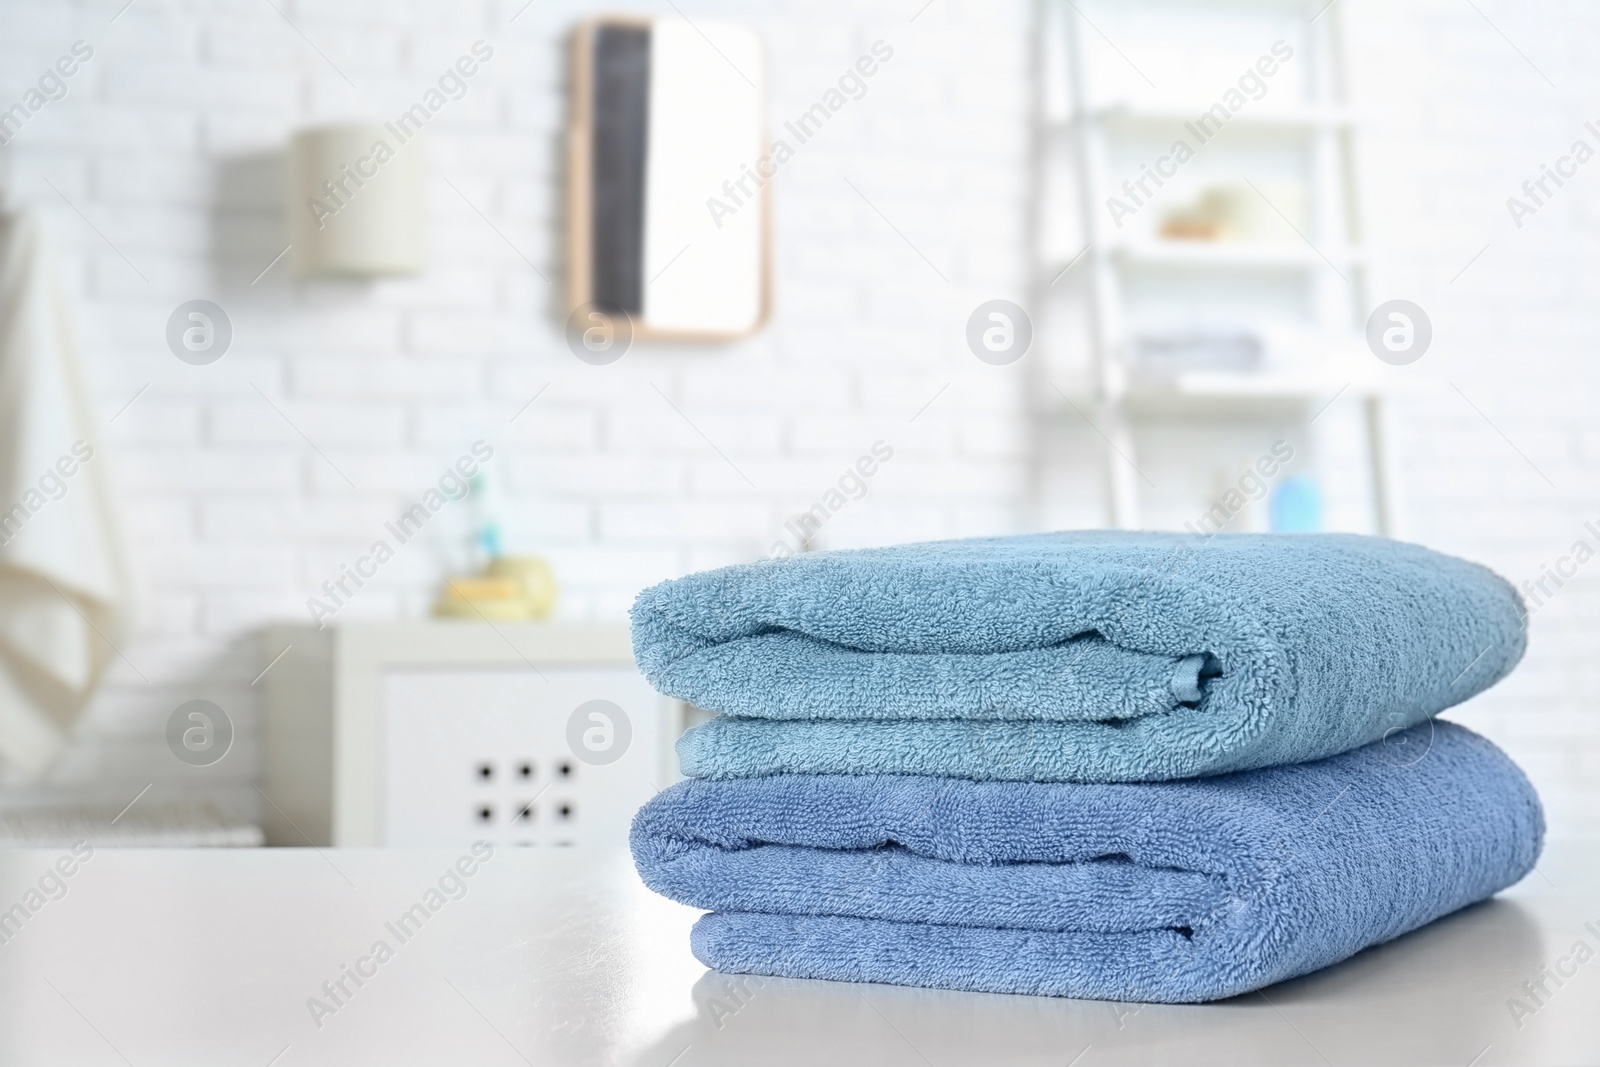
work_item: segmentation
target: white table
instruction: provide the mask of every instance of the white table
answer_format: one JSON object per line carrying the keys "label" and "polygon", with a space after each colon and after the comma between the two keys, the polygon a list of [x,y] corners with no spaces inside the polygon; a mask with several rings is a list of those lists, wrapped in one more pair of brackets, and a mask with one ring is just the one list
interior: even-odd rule
{"label": "white table", "polygon": [[[696,915],[643,889],[623,854],[500,849],[403,943],[385,926],[422,897],[461,852],[308,851],[98,851],[0,949],[0,1063],[8,1067],[428,1064],[508,1065],[907,1064],[930,1067],[982,1062],[1087,1067],[1131,1063],[1378,1065],[1600,1064],[1600,957],[1587,961],[1519,1029],[1506,1001],[1581,939],[1599,952],[1600,868],[1595,847],[1552,847],[1538,873],[1501,897],[1325,972],[1220,1004],[1177,1008],[771,979],[734,998],[731,978],[706,972],[688,953],[686,934]],[[306,1001],[383,938],[394,957],[361,965],[373,974],[317,1026]],[[10,908],[58,857],[53,851],[0,853],[0,908]]]}

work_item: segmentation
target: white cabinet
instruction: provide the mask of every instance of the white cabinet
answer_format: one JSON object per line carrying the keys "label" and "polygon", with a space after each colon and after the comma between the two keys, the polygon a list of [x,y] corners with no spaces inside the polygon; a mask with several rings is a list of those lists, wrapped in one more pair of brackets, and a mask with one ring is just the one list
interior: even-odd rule
{"label": "white cabinet", "polygon": [[632,815],[652,794],[678,777],[671,744],[681,732],[685,707],[654,692],[634,667],[626,625],[593,623],[497,624],[430,622],[422,623],[270,628],[264,637],[263,663],[283,655],[266,673],[264,824],[270,845],[456,847],[480,838],[506,846],[624,845]]}

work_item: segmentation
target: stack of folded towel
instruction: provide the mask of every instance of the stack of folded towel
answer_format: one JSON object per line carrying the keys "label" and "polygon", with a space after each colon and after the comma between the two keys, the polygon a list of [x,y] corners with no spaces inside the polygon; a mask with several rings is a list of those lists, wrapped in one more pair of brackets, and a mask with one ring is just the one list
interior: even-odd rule
{"label": "stack of folded towel", "polygon": [[1241,993],[1326,966],[1493,894],[1531,871],[1544,836],[1539,800],[1520,770],[1486,739],[1432,717],[1504,678],[1525,651],[1524,609],[1510,585],[1485,568],[1413,545],[1356,536],[1187,535],[1085,532],[798,556],[697,574],[645,590],[633,609],[636,660],[656,688],[719,714],[678,744],[686,780],[655,797],[635,818],[632,851],[645,884],[674,899],[709,910],[691,934],[696,957],[721,971],[1126,1000],[1192,1003]]}

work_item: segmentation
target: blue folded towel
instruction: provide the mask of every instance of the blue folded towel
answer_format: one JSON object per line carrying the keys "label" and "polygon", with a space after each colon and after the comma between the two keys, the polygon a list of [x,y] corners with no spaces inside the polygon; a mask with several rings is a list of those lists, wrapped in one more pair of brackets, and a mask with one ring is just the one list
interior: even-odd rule
{"label": "blue folded towel", "polygon": [[1078,532],[821,554],[728,567],[664,583],[642,592],[633,609],[635,659],[657,689],[722,714],[684,736],[678,749],[685,774],[716,778],[792,773],[949,775],[978,779],[1105,782],[1163,780],[1316,759],[1351,749],[1426,719],[1498,681],[1518,662],[1525,648],[1524,610],[1514,588],[1488,569],[1416,545],[1352,535],[1220,535]]}
{"label": "blue folded towel", "polygon": [[1541,850],[1544,823],[1537,796],[1519,769],[1492,744],[1465,729],[1440,720],[1321,762],[1151,785],[984,782],[909,776],[794,776],[680,783],[658,795],[637,814],[631,835],[634,858],[645,884],[676,901],[711,910],[693,929],[691,947],[701,961],[718,971],[1123,1000],[1193,1003],[1238,994],[1329,965],[1490,895],[1530,872]]}

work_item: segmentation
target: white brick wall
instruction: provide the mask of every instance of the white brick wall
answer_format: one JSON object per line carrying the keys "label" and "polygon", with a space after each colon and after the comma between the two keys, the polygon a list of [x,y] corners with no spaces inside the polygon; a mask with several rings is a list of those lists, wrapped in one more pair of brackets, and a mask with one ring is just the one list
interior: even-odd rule
{"label": "white brick wall", "polygon": [[[281,7],[326,60],[266,3],[140,0],[111,23],[121,1],[0,0],[0,103],[7,104],[78,38],[97,50],[63,99],[34,117],[10,149],[13,195],[44,213],[73,291],[100,409],[108,416],[150,386],[110,428],[109,441],[147,594],[141,630],[84,723],[71,754],[38,792],[203,792],[247,814],[256,811],[255,627],[272,618],[305,618],[305,601],[478,436],[493,442],[513,548],[548,554],[564,582],[564,616],[620,615],[639,587],[669,575],[765,554],[788,516],[808,506],[878,437],[893,443],[896,456],[823,532],[824,544],[842,546],[1100,522],[1093,462],[1099,439],[1079,425],[1032,426],[1028,368],[978,365],[961,341],[969,310],[993,295],[1024,299],[1027,290],[1031,9],[1024,1],[817,0],[696,3],[687,11],[754,21],[770,48],[775,123],[802,110],[875,39],[896,53],[853,103],[783,169],[776,192],[776,315],[767,332],[737,346],[635,350],[613,367],[573,360],[559,334],[559,294],[520,258],[559,281],[566,30],[591,6],[567,0],[521,1],[285,3]],[[1369,221],[1388,258],[1384,293],[1416,299],[1432,314],[1437,339],[1400,418],[1411,535],[1525,578],[1566,548],[1584,517],[1595,517],[1600,436],[1585,423],[1598,376],[1588,357],[1600,334],[1588,309],[1600,207],[1600,163],[1518,232],[1502,200],[1578,134],[1599,77],[1580,51],[1598,16],[1568,7],[1557,17],[1495,1],[1479,6],[1559,87],[1552,90],[1469,5],[1342,0],[1353,29],[1357,94],[1368,109]],[[430,128],[429,271],[420,279],[362,284],[295,284],[282,263],[250,284],[285,244],[278,171],[289,131],[314,119],[395,114],[476,38],[491,40],[496,54]],[[1600,830],[1600,730],[1583,687],[1600,679],[1583,645],[1600,637],[1600,564],[1536,617],[1533,653],[1515,678],[1459,715],[1508,746],[1537,778],[1558,831]],[[160,731],[172,707],[198,695],[223,703],[240,726],[238,748],[213,769],[193,770],[166,754]],[[371,581],[340,618],[424,614],[443,568],[440,546],[417,542]],[[184,366],[165,349],[163,324],[176,304],[200,296],[222,303],[236,327],[232,351],[212,367]],[[1557,484],[1553,491],[1447,384],[1453,381]],[[324,452],[352,487],[264,402],[257,388]],[[1193,514],[1186,499],[1154,502],[1153,513]],[[1059,478],[1038,480],[1040,450],[1053,454]],[[845,182],[848,178],[904,233],[912,248]],[[495,231],[442,180],[448,177],[494,223]],[[1485,242],[1490,249],[1452,285],[1451,279]]]}
{"label": "white brick wall", "polygon": [[[821,537],[840,546],[1016,528],[1022,492],[1018,376],[979,365],[962,348],[961,327],[972,305],[997,293],[1019,296],[1026,280],[1027,5],[940,2],[911,21],[919,5],[881,2],[699,4],[690,14],[739,17],[760,25],[770,49],[774,125],[806,108],[876,39],[896,52],[856,100],[783,168],[776,203],[777,304],[771,329],[743,345],[635,350],[612,368],[574,360],[559,334],[559,294],[520,258],[559,282],[566,32],[593,5],[537,0],[508,25],[522,3],[279,4],[338,72],[267,4],[140,1],[110,24],[119,4],[3,1],[0,98],[8,102],[77,38],[96,48],[66,97],[34,117],[13,146],[15,196],[45,214],[74,293],[99,405],[107,417],[150,386],[110,428],[109,441],[147,594],[142,626],[63,764],[39,792],[97,791],[124,802],[153,778],[164,792],[202,791],[243,812],[256,811],[255,629],[270,618],[308,618],[305,602],[478,437],[493,442],[512,548],[545,552],[559,569],[565,616],[620,615],[641,586],[674,574],[765,554],[790,515],[811,505],[876,438],[890,440],[897,455]],[[285,243],[278,170],[289,131],[312,120],[397,113],[477,38],[490,40],[496,55],[430,127],[429,271],[416,281],[297,285],[281,263],[251,285]],[[425,614],[445,563],[426,537],[405,548],[339,618]],[[219,701],[239,724],[241,745],[215,768],[192,770],[167,755],[160,733],[172,707],[197,695]],[[164,321],[176,304],[199,296],[222,303],[236,327],[230,354],[209,368],[182,365],[164,347]],[[917,246],[912,250],[846,183],[847,177]],[[913,426],[907,421],[947,382],[956,382]],[[307,446],[298,427],[356,487]],[[492,230],[443,178],[495,222]]]}
{"label": "white brick wall", "polygon": [[[1581,136],[1600,149],[1582,123],[1595,117],[1600,75],[1579,49],[1600,30],[1600,11],[1585,7],[1554,10],[1495,1],[1470,7],[1438,1],[1385,5],[1367,0],[1351,6],[1353,82],[1370,130],[1364,149],[1369,225],[1386,267],[1378,298],[1403,297],[1423,305],[1435,324],[1434,350],[1413,368],[1422,384],[1403,404],[1400,417],[1403,488],[1411,538],[1486,563],[1520,584],[1567,551],[1586,520],[1600,518],[1600,473],[1590,424],[1600,375],[1593,353],[1600,336],[1595,297],[1600,283],[1600,165],[1590,162],[1536,217],[1515,228],[1504,201]],[[1521,763],[1542,791],[1554,833],[1600,833],[1600,718],[1596,714],[1596,647],[1600,642],[1600,569],[1589,565],[1532,619],[1529,655],[1513,677],[1451,716],[1491,736]]]}

